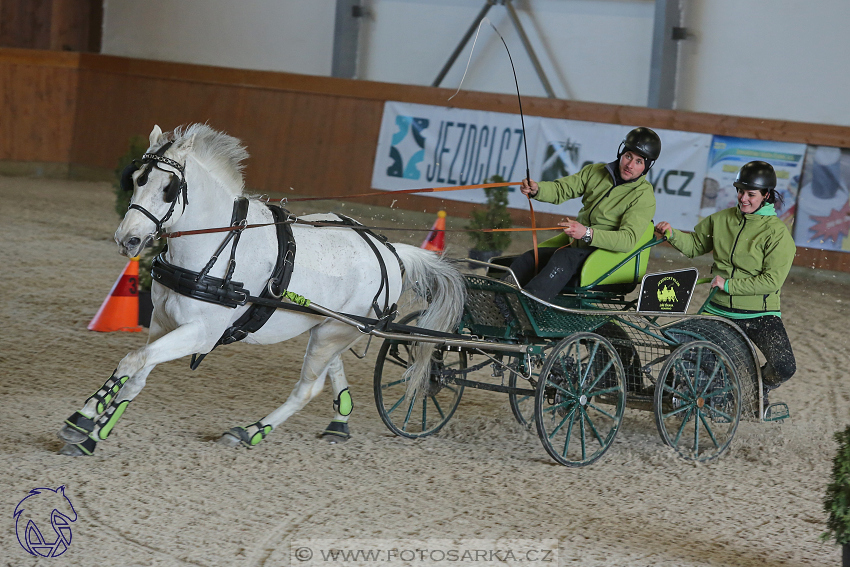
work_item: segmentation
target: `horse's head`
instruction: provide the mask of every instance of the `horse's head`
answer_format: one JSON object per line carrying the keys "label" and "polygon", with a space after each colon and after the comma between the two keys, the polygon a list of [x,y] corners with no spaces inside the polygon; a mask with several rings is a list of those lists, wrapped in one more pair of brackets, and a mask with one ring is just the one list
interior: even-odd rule
{"label": "horse's head", "polygon": [[123,171],[121,180],[122,188],[134,191],[129,208],[115,233],[114,237],[122,254],[129,257],[137,256],[156,234],[179,220],[187,203],[185,172],[186,159],[194,144],[195,135],[177,136],[172,133],[163,134],[159,126],[154,126],[149,138],[150,146],[141,160],[136,160]]}

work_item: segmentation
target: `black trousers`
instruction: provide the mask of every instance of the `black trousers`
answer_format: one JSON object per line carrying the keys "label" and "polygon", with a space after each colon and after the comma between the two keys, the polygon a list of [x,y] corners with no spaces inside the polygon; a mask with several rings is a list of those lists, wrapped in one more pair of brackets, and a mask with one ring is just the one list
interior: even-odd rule
{"label": "black trousers", "polygon": [[777,387],[791,378],[796,373],[796,362],[787,333],[780,317],[773,315],[767,315],[751,319],[739,319],[734,321],[745,333],[759,349],[766,359],[766,363],[762,368],[763,383],[770,389]]}
{"label": "black trousers", "polygon": [[590,248],[565,247],[558,248],[539,248],[539,263],[541,267],[539,273],[535,275],[534,251],[530,250],[522,254],[515,259],[510,267],[518,278],[520,285],[533,295],[545,301],[551,301],[580,269],[583,263],[594,249]]}

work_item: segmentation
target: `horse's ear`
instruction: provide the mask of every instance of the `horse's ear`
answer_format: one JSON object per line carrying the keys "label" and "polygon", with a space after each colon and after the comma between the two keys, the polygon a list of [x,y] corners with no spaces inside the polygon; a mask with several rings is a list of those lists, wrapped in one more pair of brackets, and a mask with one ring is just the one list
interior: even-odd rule
{"label": "horse's ear", "polygon": [[154,146],[157,142],[162,133],[161,128],[157,125],[155,125],[151,132],[149,136],[149,140],[150,146]]}

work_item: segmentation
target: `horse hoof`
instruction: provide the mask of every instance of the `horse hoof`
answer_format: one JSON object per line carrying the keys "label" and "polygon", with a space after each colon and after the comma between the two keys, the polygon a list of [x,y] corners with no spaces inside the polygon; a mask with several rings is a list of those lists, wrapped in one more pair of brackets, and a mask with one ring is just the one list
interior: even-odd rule
{"label": "horse hoof", "polygon": [[217,442],[219,444],[228,447],[238,447],[241,443],[241,439],[234,435],[229,432],[225,432],[219,439]]}
{"label": "horse hoof", "polygon": [[68,425],[64,425],[57,434],[60,440],[64,441],[65,443],[73,445],[73,444],[82,443],[87,438],[87,434],[73,428]]}
{"label": "horse hoof", "polygon": [[76,444],[67,443],[59,450],[59,454],[67,456],[77,457],[80,456],[85,456],[85,454]]}

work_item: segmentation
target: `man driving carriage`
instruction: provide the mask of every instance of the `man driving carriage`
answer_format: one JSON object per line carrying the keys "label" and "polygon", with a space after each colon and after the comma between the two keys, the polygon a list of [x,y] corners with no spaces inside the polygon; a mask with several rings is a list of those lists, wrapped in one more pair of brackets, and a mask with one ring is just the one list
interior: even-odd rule
{"label": "man driving carriage", "polygon": [[578,271],[591,252],[598,248],[622,253],[632,250],[652,219],[656,208],[654,189],[645,175],[659,157],[661,150],[661,140],[655,132],[645,127],[638,127],[629,132],[620,145],[616,160],[609,163],[599,163],[588,165],[575,174],[553,181],[536,182],[528,179],[522,181],[521,192],[527,196],[543,202],[559,204],[571,199],[581,197],[583,205],[575,220],[566,220],[559,223],[572,241],[564,246],[539,249],[539,272],[536,272],[534,251],[528,251],[517,257],[510,267],[525,290],[544,301],[549,301],[557,295]]}

